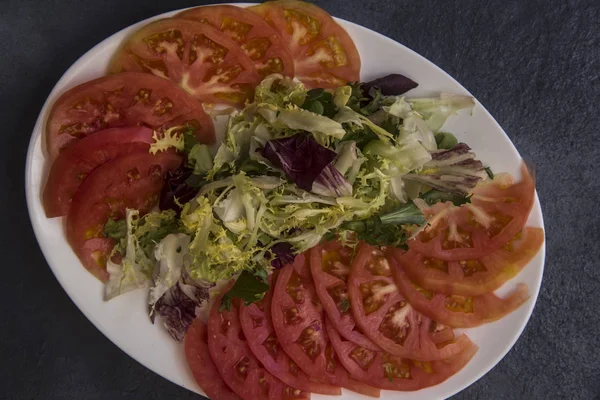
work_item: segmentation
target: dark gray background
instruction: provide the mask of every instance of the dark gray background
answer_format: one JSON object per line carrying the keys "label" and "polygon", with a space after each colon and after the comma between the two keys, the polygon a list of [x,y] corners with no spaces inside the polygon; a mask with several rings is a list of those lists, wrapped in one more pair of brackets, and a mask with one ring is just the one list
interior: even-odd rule
{"label": "dark gray background", "polygon": [[[534,314],[522,337],[505,359],[481,380],[455,397],[461,399],[600,399],[600,302],[597,290],[600,286],[599,216],[598,204],[600,168],[599,102],[600,10],[598,1],[453,1],[333,0],[316,2],[331,13],[383,33],[420,53],[452,75],[482,102],[507,132],[522,154],[536,163],[538,190],[546,222],[547,260],[542,289]],[[108,340],[80,313],[55,280],[37,245],[27,216],[23,183],[26,146],[39,111],[56,81],[76,59],[97,43],[117,31],[140,20],[170,10],[203,3],[174,0],[21,1],[0,1],[0,164],[0,205],[1,253],[0,294],[3,300],[0,330],[0,399],[190,399],[199,397],[163,379],[128,357]]]}

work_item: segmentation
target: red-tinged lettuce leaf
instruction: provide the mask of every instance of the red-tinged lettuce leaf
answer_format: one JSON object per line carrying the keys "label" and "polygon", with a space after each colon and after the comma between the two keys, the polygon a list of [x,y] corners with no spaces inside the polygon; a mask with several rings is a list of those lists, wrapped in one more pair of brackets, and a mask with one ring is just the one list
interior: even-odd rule
{"label": "red-tinged lettuce leaf", "polygon": [[196,309],[209,299],[209,289],[215,285],[214,283],[202,283],[195,280],[190,277],[185,268],[183,268],[180,280],[163,295],[156,303],[151,311],[150,318],[154,324],[155,315],[158,314],[163,318],[165,327],[171,336],[177,341],[182,341],[188,328],[196,317]]}
{"label": "red-tinged lettuce leaf", "polygon": [[459,143],[451,149],[433,151],[431,154],[432,159],[423,165],[422,172],[406,174],[403,178],[405,179],[419,182],[443,192],[461,194],[468,194],[480,181],[488,178],[487,173],[481,161],[477,160],[475,153],[471,152],[470,147],[464,143]]}
{"label": "red-tinged lettuce leaf", "polygon": [[263,150],[263,154],[274,166],[283,170],[289,179],[302,189],[307,191],[311,191],[314,182],[324,169],[336,158],[337,154],[333,151],[319,144],[309,134],[297,134],[290,137],[268,141]]}
{"label": "red-tinged lettuce leaf", "polygon": [[385,96],[394,96],[403,94],[415,88],[419,85],[406,76],[399,74],[392,74],[367,82],[360,84],[365,94],[369,93],[371,88],[376,88]]}
{"label": "red-tinged lettuce leaf", "polygon": [[274,257],[271,261],[271,266],[276,269],[279,269],[286,265],[294,262],[295,258],[294,250],[293,246],[289,243],[285,242],[274,244],[269,250],[273,255]]}
{"label": "red-tinged lettuce leaf", "polygon": [[186,182],[192,175],[193,169],[181,166],[177,169],[167,172],[164,185],[160,195],[159,206],[161,210],[175,210],[178,214],[181,210],[181,208],[177,203],[184,204],[191,200],[196,195],[199,189],[189,186]]}
{"label": "red-tinged lettuce leaf", "polygon": [[312,192],[319,195],[333,197],[352,196],[352,186],[339,171],[335,168],[333,164],[328,164],[315,180],[312,187]]}

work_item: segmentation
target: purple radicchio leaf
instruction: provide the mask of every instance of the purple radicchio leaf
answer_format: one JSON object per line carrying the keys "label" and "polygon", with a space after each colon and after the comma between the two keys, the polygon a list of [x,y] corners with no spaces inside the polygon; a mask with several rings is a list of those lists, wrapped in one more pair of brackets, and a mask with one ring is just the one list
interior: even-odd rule
{"label": "purple radicchio leaf", "polygon": [[463,194],[467,194],[476,186],[479,181],[487,179],[487,174],[481,161],[475,159],[476,155],[471,150],[469,146],[464,143],[459,143],[451,149],[445,150],[438,150],[431,153],[433,159],[423,165],[423,170],[427,173],[411,173],[404,176],[404,179],[416,181],[424,184],[444,192]]}
{"label": "purple radicchio leaf", "polygon": [[415,88],[419,85],[406,76],[399,74],[392,74],[367,82],[361,84],[361,87],[365,93],[369,93],[371,88],[378,88],[383,95],[388,96],[404,94],[410,90]]}
{"label": "purple radicchio leaf", "polygon": [[160,195],[159,206],[160,210],[174,210],[179,214],[182,208],[176,203],[184,204],[193,199],[199,190],[187,185],[186,181],[192,174],[193,170],[186,167],[180,167],[177,169],[167,172],[164,185]]}
{"label": "purple radicchio leaf", "polygon": [[329,164],[319,175],[314,182],[312,188],[312,192],[324,196],[337,197],[348,196],[352,196],[352,186],[339,171],[335,168],[333,164]]}
{"label": "purple radicchio leaf", "polygon": [[285,265],[293,263],[295,259],[294,248],[290,243],[285,242],[281,242],[272,246],[269,250],[275,257],[271,260],[271,266],[276,269],[279,269],[285,266]]}
{"label": "purple radicchio leaf", "polygon": [[190,277],[185,268],[183,267],[180,280],[173,286],[159,299],[151,310],[150,317],[153,324],[156,313],[163,318],[165,326],[170,335],[177,341],[182,341],[188,328],[196,317],[196,309],[209,299],[209,289],[215,285],[214,283],[205,283],[197,281]]}
{"label": "purple radicchio leaf", "polygon": [[297,134],[290,137],[279,139],[269,140],[266,144],[263,150],[263,154],[274,166],[283,170],[289,179],[295,183],[298,187],[307,191],[311,191],[313,183],[325,168],[336,158],[337,154],[333,151],[319,144],[309,134]]}

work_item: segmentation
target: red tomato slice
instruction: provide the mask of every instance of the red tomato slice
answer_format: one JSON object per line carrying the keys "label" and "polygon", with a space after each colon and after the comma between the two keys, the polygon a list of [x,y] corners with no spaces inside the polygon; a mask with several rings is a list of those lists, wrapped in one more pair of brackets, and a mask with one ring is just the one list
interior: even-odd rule
{"label": "red tomato slice", "polygon": [[369,350],[341,337],[327,319],[326,328],[332,344],[342,363],[352,376],[372,386],[390,390],[405,391],[413,391],[439,384],[462,369],[470,360],[478,350],[477,346],[472,343],[461,352],[447,359],[427,362],[416,361],[392,355],[386,352]]}
{"label": "red tomato slice", "polygon": [[145,127],[130,127],[128,128],[112,128],[92,134],[76,142],[61,153],[52,165],[45,187],[43,197],[46,214],[48,218],[66,215],[69,210],[72,198],[83,181],[95,168],[121,155],[137,151],[147,151],[152,141],[153,130]]}
{"label": "red tomato slice", "polygon": [[438,330],[435,322],[416,311],[408,299],[400,294],[392,278],[392,267],[381,251],[362,242],[352,265],[350,276],[348,280],[348,293],[350,300],[352,313],[360,329],[376,344],[385,351],[397,356],[423,361],[441,360],[456,355],[472,344],[466,335],[461,335],[453,342],[442,347],[437,345],[432,334]]}
{"label": "red tomato slice", "polygon": [[221,377],[210,355],[208,344],[208,337],[206,325],[197,317],[189,328],[185,336],[184,345],[186,359],[196,381],[210,399],[215,400],[242,400],[239,396],[233,392]]}
{"label": "red tomato slice", "polygon": [[451,261],[479,259],[497,250],[514,237],[523,229],[533,205],[535,190],[534,180],[524,163],[522,169],[523,180],[515,185],[509,175],[499,175],[493,180],[484,182],[476,187],[472,193],[471,203],[456,207],[449,203],[438,203],[425,212],[430,226],[408,243],[410,248],[426,256]]}
{"label": "red tomato slice", "polygon": [[[338,387],[319,382],[302,371],[288,356],[281,347],[273,326],[271,315],[271,309],[273,290],[269,290],[261,301],[248,306],[240,305],[240,320],[248,345],[252,352],[265,368],[268,371],[287,385],[309,392],[332,395],[340,395],[342,390]],[[277,280],[278,270],[269,276],[269,283],[272,288]]]}
{"label": "red tomato slice", "polygon": [[191,20],[169,18],[147,24],[134,33],[114,56],[109,67],[109,72],[136,71],[145,72],[169,79],[176,83],[193,96],[203,102],[241,104],[252,99],[254,88],[260,81],[260,77],[252,61],[237,44],[224,33],[206,24]]}
{"label": "red tomato slice", "polygon": [[297,255],[293,264],[289,264],[282,268],[274,289],[271,307],[273,325],[280,344],[283,349],[296,364],[309,376],[370,396],[379,397],[379,390],[360,383],[350,379],[347,372],[340,363],[329,341],[324,325],[324,314],[316,293],[305,254]]}
{"label": "red tomato slice", "polygon": [[354,43],[346,31],[324,10],[315,5],[301,1],[285,0],[284,1],[268,2],[248,9],[262,16],[282,36],[294,59],[296,77],[309,87],[313,88],[317,87],[330,88],[342,86],[349,82],[359,81],[361,62],[359,54]]}
{"label": "red tomato slice", "polygon": [[77,140],[92,133],[108,128],[141,125],[156,129],[160,129],[177,125],[189,124],[196,129],[196,138],[203,143],[214,143],[214,134],[212,121],[197,101],[170,81],[147,74],[130,72],[100,78],[84,83],[65,92],[54,104],[49,117],[46,130],[46,145],[50,156],[53,160],[63,149]]}
{"label": "red tomato slice", "polygon": [[164,183],[164,176],[167,171],[178,167],[181,163],[181,157],[172,153],[149,154],[146,149],[121,156],[98,167],[83,182],[73,198],[67,220],[67,237],[73,249],[87,269],[98,278],[104,282],[109,278],[106,269],[106,260],[115,242],[103,236],[103,228],[109,218],[122,219],[127,208],[138,209],[142,215],[149,211],[157,203],[159,194]]}
{"label": "red tomato slice", "polygon": [[347,280],[350,273],[350,268],[352,260],[352,249],[343,247],[337,242],[330,242],[311,253],[310,267],[317,294],[330,322],[341,335],[365,348],[376,351],[382,350],[357,329],[354,318],[350,310],[350,305],[347,294]]}
{"label": "red tomato slice", "polygon": [[409,278],[423,288],[431,291],[449,294],[475,296],[492,292],[519,273],[537,253],[543,244],[544,236],[543,228],[524,227],[523,231],[501,248],[488,255],[476,260],[446,261],[424,256],[412,250],[405,252],[395,248],[394,255]]}
{"label": "red tomato slice", "polygon": [[519,283],[516,290],[507,298],[501,299],[492,293],[488,293],[476,296],[449,295],[431,292],[424,289],[411,282],[407,275],[397,262],[395,257],[389,257],[389,262],[393,264],[395,280],[399,290],[412,306],[416,310],[441,323],[454,328],[465,328],[474,327],[497,320],[508,314],[516,309],[529,299],[527,286]]}
{"label": "red tomato slice", "polygon": [[294,77],[294,62],[289,51],[276,31],[259,16],[252,12],[240,7],[225,5],[214,6],[198,7],[184,11],[174,16],[174,18],[189,19],[208,24],[218,29],[226,34],[241,47],[247,56],[251,58],[261,78],[273,73],[279,73],[285,76]]}
{"label": "red tomato slice", "polygon": [[246,400],[310,399],[310,394],[299,389],[288,386],[272,375],[260,364],[249,348],[240,323],[237,301],[233,302],[230,311],[219,311],[221,304],[222,294],[215,302],[211,310],[208,325],[208,342],[210,354],[222,378],[236,394]]}

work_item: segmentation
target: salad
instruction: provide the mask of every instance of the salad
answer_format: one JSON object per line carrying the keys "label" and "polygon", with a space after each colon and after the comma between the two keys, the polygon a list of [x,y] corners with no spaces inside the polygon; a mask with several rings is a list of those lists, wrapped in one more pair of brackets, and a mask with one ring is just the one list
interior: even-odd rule
{"label": "salad", "polygon": [[[443,93],[426,98],[409,95],[419,84],[399,73],[364,82],[359,81],[360,57],[350,37],[323,9],[300,1],[282,0],[244,9],[232,6],[198,7],[146,25],[129,37],[111,60],[108,75],[73,88],[59,97],[50,114],[46,131],[47,154],[52,164],[43,196],[47,217],[66,216],[66,237],[85,268],[103,282],[106,301],[133,290],[147,290],[149,320],[159,321],[176,341],[183,342],[188,363],[198,384],[213,399],[309,398],[311,393],[339,395],[342,387],[369,396],[379,397],[380,390],[418,390],[444,381],[465,366],[478,350],[465,333],[454,332],[500,319],[528,300],[527,286],[519,284],[509,296],[500,299],[493,292],[523,269],[543,244],[543,230],[525,226],[535,194],[534,176],[524,164],[520,183],[507,174],[495,174],[469,147],[443,128],[448,118],[468,118],[476,103],[471,96]],[[226,120],[223,136],[217,139],[213,121]],[[207,321],[199,316],[201,309],[211,313]]]}
{"label": "salad", "polygon": [[[317,245],[324,239],[338,239],[353,246],[359,240],[379,246],[402,246],[423,227],[426,218],[412,200],[419,198],[430,203],[449,199],[456,204],[468,203],[468,193],[478,182],[488,179],[485,168],[465,144],[459,144],[453,134],[439,131],[446,118],[462,109],[471,109],[475,102],[468,96],[443,94],[437,98],[406,98],[401,94],[417,84],[400,75],[391,75],[371,83],[343,86],[332,92],[321,89],[306,89],[300,81],[274,74],[267,77],[257,86],[253,102],[231,115],[224,138],[213,157],[207,145],[197,143],[191,131],[176,133],[179,127],[155,135],[150,148],[152,154],[175,149],[188,155],[183,165],[169,174],[160,199],[160,212],[151,212],[140,217],[138,210],[128,209],[126,219],[107,222],[103,232],[119,243],[112,251],[122,256],[121,263],[108,262],[109,279],[105,290],[108,299],[130,290],[150,284],[150,306],[166,317],[173,314],[163,305],[181,297],[169,292],[179,282],[189,278],[210,284],[242,274],[242,280],[254,275],[267,276],[270,271],[293,261],[295,256]],[[266,291],[265,285],[255,284],[254,292],[247,284],[241,298],[248,303],[260,299]],[[192,323],[168,320],[169,330]]]}

